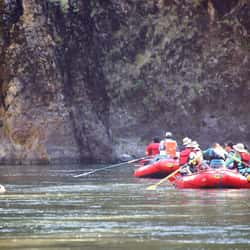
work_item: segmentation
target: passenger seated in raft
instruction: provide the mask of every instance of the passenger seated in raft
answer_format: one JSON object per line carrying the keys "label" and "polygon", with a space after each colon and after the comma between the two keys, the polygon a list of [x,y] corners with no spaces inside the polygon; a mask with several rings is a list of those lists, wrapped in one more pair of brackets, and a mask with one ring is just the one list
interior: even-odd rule
{"label": "passenger seated in raft", "polygon": [[193,141],[188,137],[186,137],[182,139],[182,145],[180,151],[180,152],[186,149],[188,144],[189,144]]}
{"label": "passenger seated in raft", "polygon": [[171,132],[166,132],[165,134],[165,138],[162,140],[161,141],[159,146],[160,156],[167,158],[178,159],[179,157],[179,151],[177,142],[173,138],[173,136]]}
{"label": "passenger seated in raft", "polygon": [[173,159],[177,160],[179,157],[179,152],[177,143],[173,138],[173,136],[171,132],[166,132],[164,137],[165,138],[161,140],[159,146],[159,154],[155,156],[152,160],[147,163],[150,164],[151,164],[159,160],[166,159]]}
{"label": "passenger seated in raft", "polygon": [[158,137],[154,137],[151,143],[148,144],[145,150],[145,154],[148,156],[152,156],[157,155],[160,153],[159,149],[160,143],[160,139]]}
{"label": "passenger seated in raft", "polygon": [[233,155],[235,153],[233,147],[234,143],[232,142],[228,142],[224,144],[224,149],[228,154],[232,153]]}
{"label": "passenger seated in raft", "polygon": [[226,166],[232,169],[237,169],[237,171],[246,176],[250,175],[250,154],[246,149],[244,145],[245,144],[239,143],[235,145],[233,145],[234,152],[236,152],[233,155],[229,155],[229,156],[226,162]]}
{"label": "passenger seated in raft", "polygon": [[199,145],[196,141],[192,141],[191,143],[186,146],[192,149],[188,157],[187,163],[181,168],[180,173],[183,175],[190,175],[197,172],[202,168],[203,168],[202,159],[203,161],[202,153],[199,147]]}
{"label": "passenger seated in raft", "polygon": [[184,138],[183,139],[183,144],[182,149],[180,153],[179,161],[179,165],[183,165],[187,163],[189,155],[192,151],[193,148],[190,146],[192,141],[190,138],[186,137]]}
{"label": "passenger seated in raft", "polygon": [[233,145],[235,145],[231,142],[228,142],[224,144],[224,149],[227,153],[227,157],[225,161],[225,165],[228,169],[232,169],[234,168],[233,164],[234,165],[233,163],[232,156],[234,156],[235,152],[234,148],[233,150]]}
{"label": "passenger seated in raft", "polygon": [[207,149],[202,152],[203,154],[203,158],[208,161],[209,166],[212,168],[216,168],[225,167],[225,161],[227,157],[228,154],[219,143],[213,143],[211,147]]}

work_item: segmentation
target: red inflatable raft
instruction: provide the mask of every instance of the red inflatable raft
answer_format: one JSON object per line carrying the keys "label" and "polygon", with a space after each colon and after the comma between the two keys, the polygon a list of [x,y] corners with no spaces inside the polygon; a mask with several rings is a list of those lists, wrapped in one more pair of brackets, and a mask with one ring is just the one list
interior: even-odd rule
{"label": "red inflatable raft", "polygon": [[143,166],[142,166],[135,170],[134,175],[135,177],[154,178],[162,178],[168,175],[179,168],[179,163],[177,160],[171,159],[162,159],[150,164]]}
{"label": "red inflatable raft", "polygon": [[168,179],[178,188],[233,188],[237,189],[242,188],[250,188],[250,178],[246,178],[246,177],[234,171],[226,169],[209,169],[199,173],[185,176],[177,175]]}

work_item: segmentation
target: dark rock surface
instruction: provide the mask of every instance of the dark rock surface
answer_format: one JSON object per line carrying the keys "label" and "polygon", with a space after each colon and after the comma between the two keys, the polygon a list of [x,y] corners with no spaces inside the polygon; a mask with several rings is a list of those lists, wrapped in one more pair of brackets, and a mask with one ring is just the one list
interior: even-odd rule
{"label": "dark rock surface", "polygon": [[246,143],[250,140],[250,118],[248,114],[250,105],[250,2],[242,0],[146,0],[0,0],[0,140],[0,162],[28,163],[33,162],[47,162],[98,161],[106,162],[116,159],[125,154],[139,156],[144,154],[144,148],[154,135],[163,135],[166,130],[171,130],[179,141],[185,136],[189,136],[198,141],[203,148],[215,141],[222,143],[229,140]]}

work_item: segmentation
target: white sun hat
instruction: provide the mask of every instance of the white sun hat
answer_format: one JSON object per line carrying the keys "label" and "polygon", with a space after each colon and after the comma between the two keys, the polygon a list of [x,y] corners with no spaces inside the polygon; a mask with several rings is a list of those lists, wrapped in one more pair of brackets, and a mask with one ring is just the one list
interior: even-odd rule
{"label": "white sun hat", "polygon": [[185,146],[191,143],[192,141],[190,138],[186,137],[185,138],[184,137],[182,141],[184,146]]}
{"label": "white sun hat", "polygon": [[186,147],[193,148],[199,148],[199,144],[195,141],[191,141],[190,143],[186,145]]}
{"label": "white sun hat", "polygon": [[234,149],[239,152],[247,152],[247,151],[244,146],[245,145],[241,143],[237,143],[239,144],[233,145],[233,149]]}

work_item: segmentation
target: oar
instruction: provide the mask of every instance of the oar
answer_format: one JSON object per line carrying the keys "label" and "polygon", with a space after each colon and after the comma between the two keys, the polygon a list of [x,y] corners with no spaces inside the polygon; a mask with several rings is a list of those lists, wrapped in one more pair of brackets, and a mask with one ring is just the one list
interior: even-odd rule
{"label": "oar", "polygon": [[125,162],[124,162],[117,164],[112,165],[105,167],[93,170],[94,171],[91,171],[77,175],[73,176],[74,177],[78,178],[77,177],[87,176],[91,174],[95,174],[94,173],[108,169],[119,167],[125,164],[130,164],[134,162],[136,162],[140,160],[148,158],[148,156],[144,156],[146,157],[143,157],[136,159]]}
{"label": "oar", "polygon": [[155,184],[152,185],[147,187],[146,189],[149,190],[155,190],[159,185],[173,176],[177,173],[178,173],[181,168],[180,166],[179,168],[169,175],[165,177]]}

